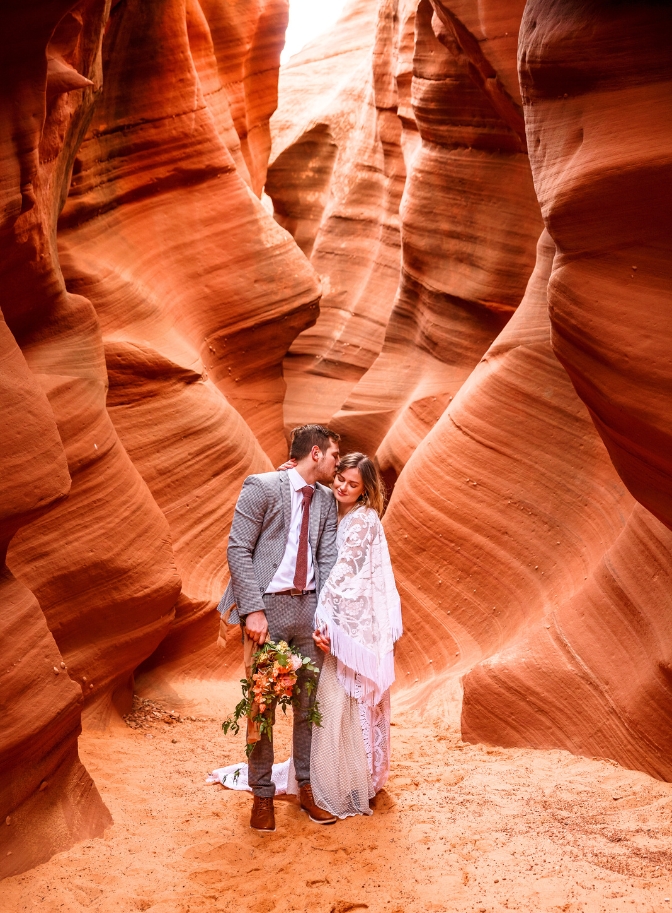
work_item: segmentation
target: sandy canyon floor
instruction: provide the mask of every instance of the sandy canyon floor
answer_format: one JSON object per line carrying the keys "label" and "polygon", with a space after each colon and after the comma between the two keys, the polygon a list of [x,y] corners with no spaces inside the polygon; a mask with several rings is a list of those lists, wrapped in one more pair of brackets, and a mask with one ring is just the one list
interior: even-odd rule
{"label": "sandy canyon floor", "polygon": [[[194,911],[234,911],[238,913],[345,913],[360,910],[382,913],[507,910],[658,913],[672,909],[672,786],[601,760],[578,758],[561,751],[505,750],[461,743],[457,726],[459,697],[439,702],[420,694],[423,716],[409,708],[409,693],[396,699],[393,734],[393,773],[386,790],[377,797],[373,817],[350,819],[325,828],[313,825],[292,800],[277,801],[277,833],[262,837],[248,828],[250,796],[204,783],[208,771],[242,757],[242,740],[221,734],[220,721],[235,704],[238,689],[229,683],[162,679],[139,683],[141,727],[133,730],[119,720],[104,731],[87,729],[80,740],[81,754],[115,820],[103,837],[80,844],[33,870],[0,883],[1,913],[68,911],[187,913]],[[285,721],[277,732],[278,758],[287,756],[290,729]],[[154,708],[178,711],[183,721],[168,723]]]}

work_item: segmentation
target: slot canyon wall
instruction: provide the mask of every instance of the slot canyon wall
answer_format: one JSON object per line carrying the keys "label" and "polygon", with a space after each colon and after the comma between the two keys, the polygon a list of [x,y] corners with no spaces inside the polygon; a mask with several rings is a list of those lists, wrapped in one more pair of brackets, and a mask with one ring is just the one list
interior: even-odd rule
{"label": "slot canyon wall", "polygon": [[[354,3],[340,31],[302,52],[284,72],[268,185],[283,224],[311,242],[306,250],[328,289],[317,323],[298,337],[286,358],[286,417],[298,418],[313,395],[321,417],[343,433],[346,445],[373,451],[393,491],[385,522],[404,604],[406,632],[398,653],[401,684],[417,684],[412,704],[457,674],[464,677],[463,738],[509,746],[562,747],[578,753],[606,756],[669,780],[672,625],[669,493],[670,416],[669,303],[670,70],[660,38],[671,18],[664,4],[580,2],[380,2],[366,85],[356,69],[336,101],[323,92],[306,101],[299,86],[319,81],[325,61],[353,53],[350,27],[367,7]],[[404,181],[395,232],[389,232],[390,193],[376,212],[351,139],[339,144],[339,125],[368,117],[369,149],[384,174]],[[383,335],[371,331],[362,318],[363,307],[378,320],[381,264],[372,260],[363,286],[360,259],[373,231],[398,245],[399,282]]]}
{"label": "slot canyon wall", "polygon": [[350,447],[374,452],[393,492],[385,520],[404,608],[406,633],[398,654],[398,698],[418,706],[457,675],[463,678],[462,738],[507,746],[553,747],[612,759],[672,780],[672,538],[670,248],[672,67],[665,43],[672,15],[662,2],[608,4],[607,0],[352,0],[339,23],[284,66],[278,77],[288,0],[32,0],[9,0],[0,12],[4,92],[0,109],[1,247],[0,396],[3,408],[0,610],[4,725],[0,745],[0,877],[24,870],[77,840],[102,833],[111,818],[76,752],[80,725],[103,727],[130,703],[135,669],[161,666],[197,651],[221,675],[216,604],[226,581],[226,537],[241,480],[285,456],[287,428],[301,421],[330,421]]}
{"label": "slot canyon wall", "polygon": [[321,290],[316,275],[290,236],[277,226],[259,200],[270,143],[269,118],[276,104],[277,72],[288,12],[285,0],[234,3],[124,0],[118,3],[61,1],[3,6],[3,77],[12,91],[2,97],[2,225],[3,397],[6,427],[3,526],[3,705],[9,723],[0,738],[0,818],[9,822],[0,833],[0,875],[32,866],[71,841],[102,832],[110,818],[76,754],[82,710],[92,726],[104,726],[113,712],[129,707],[135,669],[152,655],[155,662],[216,642],[219,621],[214,610],[226,580],[226,536],[241,479],[250,472],[266,470],[284,452],[282,359],[294,336],[314,319]]}

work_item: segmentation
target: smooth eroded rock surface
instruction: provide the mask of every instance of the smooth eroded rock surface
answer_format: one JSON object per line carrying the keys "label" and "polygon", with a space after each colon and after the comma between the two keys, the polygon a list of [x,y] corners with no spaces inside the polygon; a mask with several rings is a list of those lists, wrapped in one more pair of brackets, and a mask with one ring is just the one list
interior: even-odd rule
{"label": "smooth eroded rock surface", "polygon": [[[553,350],[566,369],[627,489],[639,500],[599,562],[587,569],[583,584],[558,603],[518,641],[477,667],[466,677],[462,727],[466,737],[505,745],[562,746],[578,753],[606,756],[669,781],[672,776],[670,724],[672,713],[670,595],[672,544],[670,525],[669,289],[670,285],[669,210],[672,74],[664,39],[671,22],[668,6],[655,3],[613,5],[599,2],[577,5],[533,0],[527,6],[521,30],[519,62],[532,167],[544,219],[558,250],[547,286]],[[583,503],[586,517],[605,511],[605,500],[590,498]],[[565,51],[570,42],[574,50],[570,60]]]}
{"label": "smooth eroded rock surface", "polygon": [[416,450],[399,479],[384,520],[403,601],[408,634],[400,646],[400,661],[412,678],[448,669],[461,672],[516,642],[526,630],[575,593],[622,531],[633,501],[619,480],[586,410],[551,350],[546,300],[547,283],[555,251],[547,232],[539,240],[537,264],[520,307],[434,428]]}
{"label": "smooth eroded rock surface", "polygon": [[[414,46],[400,41],[396,52],[374,58],[374,74],[388,68],[388,103],[396,108],[407,134],[409,121],[420,137],[409,165],[400,213],[402,253],[400,279],[381,354],[341,407],[334,421],[347,440],[376,453],[388,482],[392,484],[415,448],[435,423],[519,303],[534,264],[535,245],[542,225],[526,152],[522,114],[518,100],[508,96],[489,57],[490,43],[487,34],[475,36],[440,4],[413,3]],[[504,18],[512,36],[503,44],[514,49],[520,9],[513,3]],[[491,10],[482,12],[484,28],[498,35],[503,17]],[[409,65],[405,73],[396,61],[404,53]],[[499,50],[493,59],[501,61],[504,47],[495,41]],[[490,84],[500,87],[493,97]]]}
{"label": "smooth eroded rock surface", "polygon": [[0,873],[23,870],[80,838],[99,834],[111,820],[76,753],[83,704],[88,726],[103,727],[130,704],[135,669],[152,655],[154,662],[216,641],[218,617],[214,610],[226,580],[226,534],[242,477],[271,466],[265,451],[284,457],[282,360],[295,334],[316,318],[319,283],[302,253],[259,203],[270,145],[269,117],[276,104],[277,68],[288,13],[285,1],[234,2],[86,3],[62,1],[25,10],[11,2],[2,11],[4,95],[0,114],[2,285],[0,391],[7,430],[3,448],[2,573],[2,609],[5,735],[0,741],[3,772],[0,795],[3,828]]}
{"label": "smooth eroded rock surface", "polygon": [[36,573],[53,559],[68,531],[64,529],[58,543],[35,534],[39,559],[30,568],[6,555],[24,531],[37,529],[51,513],[61,511],[77,481],[53,388],[77,382],[74,378],[48,376],[55,349],[75,354],[82,335],[70,333],[65,315],[69,307],[54,248],[55,217],[64,189],[68,140],[78,132],[91,104],[89,71],[94,76],[102,9],[91,9],[87,18],[68,11],[72,4],[57,2],[45,7],[39,29],[30,12],[18,3],[5,4],[0,15],[2,98],[0,105],[0,280],[2,311],[0,318],[0,405],[2,416],[0,539],[0,669],[2,673],[0,750],[0,878],[37,865],[78,840],[100,834],[111,819],[77,753],[83,690],[69,677],[63,656],[37,599]]}
{"label": "smooth eroded rock surface", "polygon": [[334,29],[302,50],[281,71],[279,108],[272,121],[273,145],[266,190],[273,202],[276,221],[289,230],[323,280],[319,320],[296,338],[283,364],[288,389],[283,406],[288,429],[304,421],[306,415],[327,423],[380,352],[398,281],[400,256],[399,205],[406,174],[406,162],[418,133],[409,121],[411,139],[405,154],[401,144],[403,128],[397,107],[395,73],[390,73],[391,51],[401,45],[403,57],[396,62],[407,92],[410,85],[413,25],[413,2],[397,10],[397,2],[386,2],[379,6],[366,0],[352,0]]}
{"label": "smooth eroded rock surface", "polygon": [[[623,480],[637,499],[663,522],[672,527],[672,427],[670,421],[670,390],[672,385],[670,293],[672,278],[672,65],[667,40],[672,24],[672,10],[664,3],[621,4],[614,10],[609,2],[594,0],[584,5],[529,0],[521,31],[520,69],[533,174],[544,218],[560,252],[548,287],[554,349],[588,408]],[[569,43],[575,50],[570,57],[565,52]]]}

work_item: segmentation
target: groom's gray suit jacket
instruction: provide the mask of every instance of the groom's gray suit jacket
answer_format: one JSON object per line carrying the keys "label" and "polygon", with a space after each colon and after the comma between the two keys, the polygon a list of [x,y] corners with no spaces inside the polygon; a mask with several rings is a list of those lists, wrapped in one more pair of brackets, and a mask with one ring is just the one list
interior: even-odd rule
{"label": "groom's gray suit jacket", "polygon": [[[243,485],[236,507],[229,537],[227,554],[231,580],[217,608],[223,615],[234,605],[227,621],[231,624],[238,624],[241,618],[255,611],[264,611],[263,596],[283,558],[288,539],[291,516],[291,492],[287,472],[279,471],[248,476]],[[337,506],[331,490],[317,482],[310,508],[309,541],[312,552],[317,594],[321,590],[337,558],[336,530],[337,526]]]}

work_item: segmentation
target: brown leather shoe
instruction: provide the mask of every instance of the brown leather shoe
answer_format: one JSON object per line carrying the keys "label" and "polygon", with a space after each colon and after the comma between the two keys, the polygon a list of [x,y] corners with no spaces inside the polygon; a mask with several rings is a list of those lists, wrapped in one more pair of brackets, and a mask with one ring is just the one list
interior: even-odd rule
{"label": "brown leather shoe", "polygon": [[338,820],[335,816],[316,805],[310,783],[300,787],[299,794],[301,808],[308,813],[311,820],[316,823],[321,824],[333,824]]}
{"label": "brown leather shoe", "polygon": [[274,804],[273,798],[260,797],[254,796],[250,822],[250,827],[256,830],[266,832],[275,832],[275,827]]}

